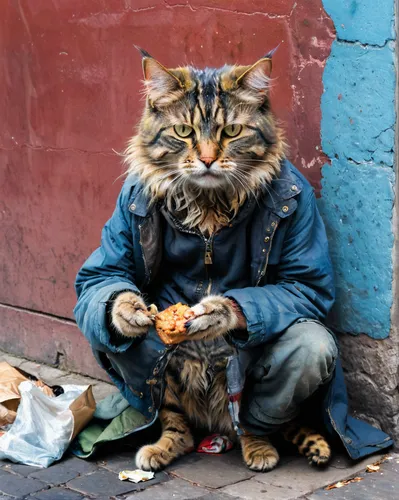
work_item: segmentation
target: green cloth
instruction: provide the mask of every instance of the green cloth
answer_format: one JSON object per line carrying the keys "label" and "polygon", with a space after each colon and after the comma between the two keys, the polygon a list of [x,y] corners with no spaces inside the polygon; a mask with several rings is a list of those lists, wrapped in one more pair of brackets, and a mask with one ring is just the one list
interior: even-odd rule
{"label": "green cloth", "polygon": [[112,394],[97,404],[96,412],[93,419],[85,429],[79,433],[71,445],[71,451],[80,458],[90,458],[96,451],[101,444],[120,439],[129,435],[152,424],[155,419],[149,421],[137,410],[130,406],[121,394]]}

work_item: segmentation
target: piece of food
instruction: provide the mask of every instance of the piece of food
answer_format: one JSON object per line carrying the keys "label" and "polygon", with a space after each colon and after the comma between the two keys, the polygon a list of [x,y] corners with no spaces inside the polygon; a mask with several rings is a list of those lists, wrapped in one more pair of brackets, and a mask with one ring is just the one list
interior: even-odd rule
{"label": "piece of food", "polygon": [[378,465],[370,464],[372,465],[367,465],[366,470],[366,472],[371,473],[376,472],[380,470],[380,466]]}
{"label": "piece of food", "polygon": [[121,481],[123,481],[127,480],[134,483],[138,483],[144,481],[148,481],[154,478],[154,472],[149,472],[138,469],[134,470],[131,470],[133,471],[127,470],[121,471],[118,476]]}
{"label": "piece of food", "polygon": [[[184,316],[190,310],[189,306],[180,303],[171,306],[155,316],[155,327],[160,338],[166,344],[175,344],[187,340],[185,323],[190,319]],[[195,315],[192,313],[191,317]]]}

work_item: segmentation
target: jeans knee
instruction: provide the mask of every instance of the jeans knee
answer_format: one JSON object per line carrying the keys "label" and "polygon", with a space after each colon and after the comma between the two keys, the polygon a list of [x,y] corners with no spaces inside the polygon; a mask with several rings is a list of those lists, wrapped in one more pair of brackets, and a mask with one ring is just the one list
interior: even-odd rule
{"label": "jeans knee", "polygon": [[308,374],[312,378],[316,378],[325,381],[330,377],[335,365],[335,361],[338,355],[338,349],[335,340],[331,334],[322,326],[316,323],[309,322],[299,323],[296,335],[296,344],[295,355],[297,364],[301,366],[304,375]]}

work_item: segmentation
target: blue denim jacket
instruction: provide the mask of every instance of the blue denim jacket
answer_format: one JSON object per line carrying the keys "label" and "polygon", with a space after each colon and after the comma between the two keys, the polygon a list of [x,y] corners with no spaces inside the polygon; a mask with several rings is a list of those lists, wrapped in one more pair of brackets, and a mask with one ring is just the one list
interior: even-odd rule
{"label": "blue denim jacket", "polygon": [[[238,350],[272,341],[292,324],[303,318],[323,321],[334,302],[334,289],[333,276],[324,226],[318,211],[312,188],[306,180],[288,161],[283,161],[280,177],[268,187],[266,195],[261,198],[253,216],[250,238],[250,260],[251,287],[230,290],[225,293],[239,303],[248,322],[248,340],[232,339]],[[75,314],[78,325],[90,343],[97,360],[106,370],[129,402],[146,416],[149,425],[155,419],[163,391],[162,374],[171,351],[162,343],[153,330],[142,340],[129,340],[118,346],[111,342],[106,319],[106,305],[112,294],[122,290],[150,293],[152,284],[158,273],[162,260],[162,217],[156,204],[150,208],[141,183],[134,177],[128,177],[121,191],[114,213],[103,229],[101,245],[89,258],[78,273],[76,284],[78,299]],[[393,441],[385,433],[348,415],[347,395],[339,359],[325,399],[324,409],[325,423],[332,434],[337,433],[351,457],[355,459],[391,445]],[[112,357],[130,348],[134,344],[132,366],[135,381],[127,385],[112,367]]]}

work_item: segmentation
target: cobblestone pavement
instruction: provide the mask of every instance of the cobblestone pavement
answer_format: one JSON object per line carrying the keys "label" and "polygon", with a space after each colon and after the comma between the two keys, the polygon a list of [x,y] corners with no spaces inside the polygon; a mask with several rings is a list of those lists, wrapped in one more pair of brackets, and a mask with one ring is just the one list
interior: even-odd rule
{"label": "cobblestone pavement", "polygon": [[[268,500],[395,500],[399,498],[399,454],[390,453],[377,472],[367,473],[366,466],[378,460],[381,456],[375,456],[356,463],[351,462],[344,455],[336,455],[328,468],[321,470],[310,467],[303,458],[293,455],[283,455],[279,466],[269,473],[254,473],[244,466],[238,450],[234,450],[224,455],[212,456],[193,453],[174,463],[164,472],[156,473],[154,480],[137,484],[119,481],[118,472],[125,469],[135,469],[134,461],[135,449],[130,441],[105,449],[92,461],[84,461],[68,455],[60,462],[46,469],[42,469],[0,461],[0,499],[59,500],[119,499],[134,500],[253,500],[257,499]],[[53,384],[72,383],[84,384],[92,383],[96,397],[100,399],[114,389],[111,385],[76,375],[71,375],[56,369],[10,356],[0,352],[0,361],[4,360],[42,378],[45,382]],[[340,488],[325,490],[326,486],[355,476],[363,479]]]}

